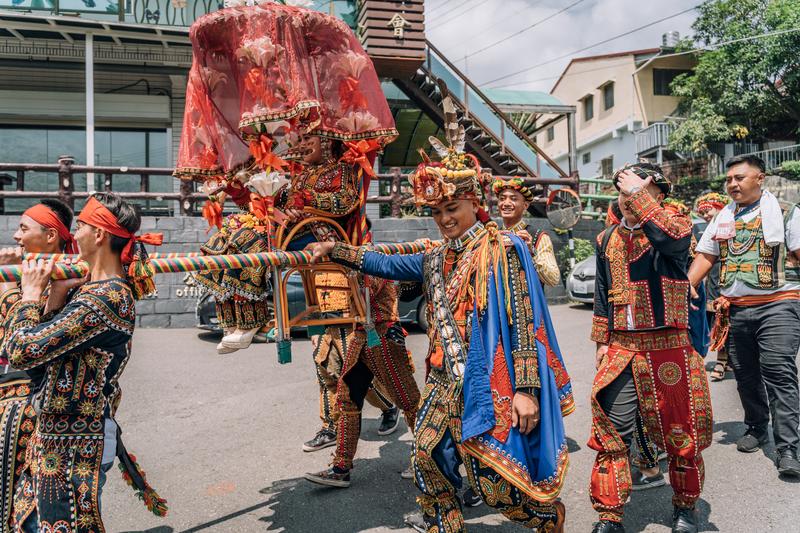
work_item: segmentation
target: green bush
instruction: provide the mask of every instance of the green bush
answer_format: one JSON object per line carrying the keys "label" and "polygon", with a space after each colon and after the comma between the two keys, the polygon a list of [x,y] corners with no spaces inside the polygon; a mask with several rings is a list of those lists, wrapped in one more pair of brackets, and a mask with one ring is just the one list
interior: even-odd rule
{"label": "green bush", "polygon": [[[594,242],[584,239],[576,238],[574,239],[575,249],[575,260],[576,264],[581,261],[594,254],[595,250]],[[567,243],[556,254],[557,260],[563,281],[566,279],[570,271],[569,260],[569,248]]]}
{"label": "green bush", "polygon": [[773,170],[776,174],[787,179],[795,181],[800,181],[800,161],[785,161],[777,168]]}

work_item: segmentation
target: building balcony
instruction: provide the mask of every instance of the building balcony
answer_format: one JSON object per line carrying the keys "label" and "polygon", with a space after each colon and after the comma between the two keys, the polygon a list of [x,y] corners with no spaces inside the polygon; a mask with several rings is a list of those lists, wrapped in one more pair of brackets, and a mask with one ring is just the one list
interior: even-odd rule
{"label": "building balcony", "polygon": [[645,128],[636,132],[635,137],[637,155],[640,157],[648,157],[667,147],[669,143],[669,137],[675,129],[675,125],[670,123],[660,122],[656,122]]}

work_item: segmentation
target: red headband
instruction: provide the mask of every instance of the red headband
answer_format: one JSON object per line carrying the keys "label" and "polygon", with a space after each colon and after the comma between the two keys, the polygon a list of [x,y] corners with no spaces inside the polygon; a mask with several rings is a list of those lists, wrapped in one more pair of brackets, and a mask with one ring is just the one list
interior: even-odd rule
{"label": "red headband", "polygon": [[163,235],[159,233],[148,233],[138,236],[119,225],[116,216],[99,201],[95,197],[90,197],[83,209],[79,215],[78,220],[84,223],[104,230],[118,237],[130,239],[128,243],[122,251],[121,258],[124,265],[132,262],[134,258],[134,246],[135,242],[141,242],[156,245],[161,245],[163,241]]}
{"label": "red headband", "polygon": [[23,215],[29,217],[38,223],[43,227],[56,230],[59,237],[65,244],[65,252],[68,254],[74,254],[78,252],[76,243],[73,236],[55,212],[50,208],[43,204],[36,204],[25,211]]}

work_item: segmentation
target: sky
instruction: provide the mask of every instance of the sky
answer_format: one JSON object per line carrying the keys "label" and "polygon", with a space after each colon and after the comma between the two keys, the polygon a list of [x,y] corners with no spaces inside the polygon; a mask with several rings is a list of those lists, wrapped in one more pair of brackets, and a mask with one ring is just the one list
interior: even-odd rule
{"label": "sky", "polygon": [[[598,46],[592,45],[699,5],[700,0],[426,0],[426,37],[479,86],[512,89],[525,89],[549,92],[571,58],[660,46],[664,32],[678,31],[683,38],[692,34],[691,25],[697,15],[694,10]],[[495,81],[496,79],[530,67],[536,67],[520,74]],[[494,46],[489,46],[537,23],[533,27]]]}

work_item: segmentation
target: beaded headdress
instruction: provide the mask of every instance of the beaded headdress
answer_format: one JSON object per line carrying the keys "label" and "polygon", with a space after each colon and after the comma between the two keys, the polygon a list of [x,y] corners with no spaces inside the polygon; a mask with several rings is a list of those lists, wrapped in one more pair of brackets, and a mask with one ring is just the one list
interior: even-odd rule
{"label": "beaded headdress", "polygon": [[722,194],[714,192],[710,192],[698,197],[696,203],[697,207],[696,208],[697,212],[701,214],[709,211],[712,209],[722,210],[728,202],[728,201]]}
{"label": "beaded headdress", "polygon": [[[445,201],[457,199],[481,199],[482,194],[480,178],[481,172],[480,164],[474,155],[465,153],[465,130],[458,120],[455,107],[450,97],[446,96],[442,103],[445,117],[444,126],[448,146],[432,135],[428,140],[441,160],[437,162],[431,161],[424,152],[420,151],[424,162],[408,177],[413,189],[414,199],[417,206],[433,206]],[[443,94],[447,94],[446,87],[443,87]]]}
{"label": "beaded headdress", "polygon": [[689,215],[690,211],[689,207],[683,202],[677,199],[671,198],[666,198],[663,202],[664,207],[672,210],[682,215]]}
{"label": "beaded headdress", "polygon": [[523,178],[514,178],[508,179],[496,178],[492,184],[492,189],[495,195],[499,195],[502,190],[509,189],[519,192],[524,198],[525,202],[531,202],[533,199],[533,193],[524,183]]}

